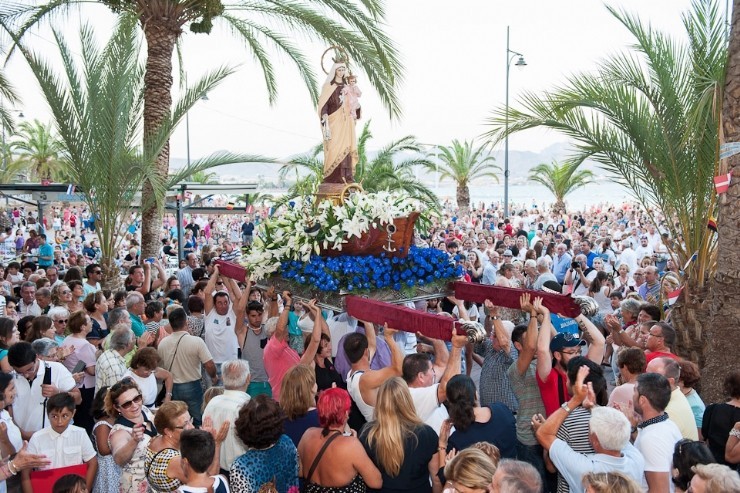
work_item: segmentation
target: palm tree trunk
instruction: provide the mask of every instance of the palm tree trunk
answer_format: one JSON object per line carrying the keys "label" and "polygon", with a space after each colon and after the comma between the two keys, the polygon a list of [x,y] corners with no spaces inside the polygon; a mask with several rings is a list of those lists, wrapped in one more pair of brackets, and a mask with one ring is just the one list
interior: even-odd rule
{"label": "palm tree trunk", "polygon": [[[737,254],[740,241],[740,209],[737,205],[740,198],[740,185],[736,182],[740,176],[740,155],[729,157],[726,171],[733,174],[729,191],[721,197],[719,203],[718,227],[717,266],[715,276],[710,282],[709,305],[711,312],[711,320],[704,335],[706,360],[702,373],[703,397],[706,402],[718,402],[723,397],[722,382],[729,371],[738,367],[737,351],[729,348],[740,348],[740,259]],[[740,0],[734,0],[729,48],[729,60],[727,66],[722,116],[722,127],[725,142],[740,142]]]}
{"label": "palm tree trunk", "polygon": [[561,214],[565,212],[566,212],[566,207],[563,199],[558,197],[553,205],[553,210]]}
{"label": "palm tree trunk", "polygon": [[456,193],[457,204],[459,209],[459,216],[464,216],[468,214],[469,210],[470,202],[470,198],[469,189],[467,185],[462,185],[458,184],[457,188]]}
{"label": "palm tree trunk", "polygon": [[[170,116],[172,101],[171,89],[173,84],[172,71],[172,60],[175,44],[180,30],[179,26],[169,24],[167,20],[148,18],[141,21],[147,44],[147,56],[145,76],[144,113],[144,143],[146,147],[150,138],[158,129],[163,121]],[[162,205],[163,201],[152,202],[142,212],[142,259],[157,255],[159,247],[163,210]],[[156,165],[159,176],[166,177],[169,171],[169,141],[157,157]],[[142,197],[154,197],[154,190],[150,183],[145,183],[142,192]]]}

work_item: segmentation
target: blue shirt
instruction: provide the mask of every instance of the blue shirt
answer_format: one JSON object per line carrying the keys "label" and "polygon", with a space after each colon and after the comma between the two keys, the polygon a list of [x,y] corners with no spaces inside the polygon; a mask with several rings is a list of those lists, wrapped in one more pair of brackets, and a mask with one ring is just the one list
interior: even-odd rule
{"label": "blue shirt", "polygon": [[552,271],[556,278],[558,283],[562,284],[564,283],[564,279],[572,262],[572,258],[566,251],[561,258],[556,255],[553,259]]}
{"label": "blue shirt", "polygon": [[[53,260],[54,250],[52,245],[47,242],[39,247],[39,259],[38,263],[39,267],[49,267],[53,265]],[[49,257],[49,259],[44,259],[41,257]]]}
{"label": "blue shirt", "polygon": [[590,251],[588,255],[587,256],[587,267],[592,268],[593,266],[593,260],[599,256],[593,251]]}
{"label": "blue shirt", "polygon": [[557,333],[571,333],[573,334],[578,333],[579,328],[577,323],[575,319],[569,318],[564,318],[552,313],[550,314],[551,322]]}

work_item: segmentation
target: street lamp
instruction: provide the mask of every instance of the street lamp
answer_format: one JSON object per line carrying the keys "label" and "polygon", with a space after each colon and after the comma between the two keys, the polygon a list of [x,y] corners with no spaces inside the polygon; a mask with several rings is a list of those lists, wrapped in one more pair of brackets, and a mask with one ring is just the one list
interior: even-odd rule
{"label": "street lamp", "polygon": [[509,77],[511,64],[514,59],[518,57],[515,66],[519,67],[523,67],[527,65],[521,53],[511,50],[509,46],[509,26],[507,26],[506,43],[506,73],[505,106],[505,153],[504,157],[505,161],[504,175],[505,179],[504,188],[504,219],[508,218],[509,214],[509,175],[508,152],[508,135],[509,113]]}

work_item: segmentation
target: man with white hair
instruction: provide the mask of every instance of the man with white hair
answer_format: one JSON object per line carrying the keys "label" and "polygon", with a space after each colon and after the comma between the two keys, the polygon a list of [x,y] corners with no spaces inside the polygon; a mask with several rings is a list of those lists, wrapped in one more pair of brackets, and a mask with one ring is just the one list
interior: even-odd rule
{"label": "man with white hair", "polygon": [[545,257],[540,257],[536,262],[536,270],[538,274],[537,278],[532,287],[533,290],[542,290],[544,283],[548,281],[552,281],[557,282],[556,276],[550,271],[550,261]]}
{"label": "man with white hair", "polygon": [[141,317],[144,315],[146,307],[145,297],[139,291],[130,291],[126,298],[126,307],[130,317],[131,323],[131,328],[136,336],[139,337],[143,335],[145,331],[145,325]]}
{"label": "man with white hair", "polygon": [[553,260],[552,271],[558,283],[564,284],[566,275],[568,273],[571,266],[571,255],[567,251],[567,246],[563,243],[558,243],[556,246],[556,255]]}
{"label": "man with white hair", "polygon": [[[543,422],[540,415],[533,418],[534,426],[541,424],[536,433],[537,438],[544,448],[548,450],[550,458],[560,473],[566,480],[571,492],[585,492],[581,482],[583,475],[588,472],[622,472],[640,483],[644,473],[644,459],[638,450],[630,443],[631,425],[623,413],[612,408],[594,405],[593,398],[588,396],[589,390],[584,381],[589,372],[587,366],[582,366],[579,370],[576,382],[573,388],[573,397]],[[582,405],[591,409],[589,440],[595,452],[594,454],[583,454],[576,452],[564,441],[556,437],[558,430],[571,411]]]}
{"label": "man with white hair", "polygon": [[236,458],[245,453],[246,449],[243,443],[233,431],[235,422],[238,417],[240,409],[250,401],[251,397],[246,393],[250,380],[250,369],[249,364],[246,360],[236,359],[223,362],[221,366],[221,375],[225,389],[223,394],[215,397],[208,403],[203,414],[204,419],[210,417],[213,422],[213,429],[219,429],[224,422],[230,422],[232,432],[228,433],[225,439],[221,444],[219,461],[221,472],[228,474],[232,464]]}
{"label": "man with white hair", "polygon": [[630,239],[624,239],[621,244],[622,248],[621,252],[619,256],[619,264],[623,263],[629,266],[629,272],[634,273],[638,266],[638,261],[636,253],[633,249],[629,240]]}

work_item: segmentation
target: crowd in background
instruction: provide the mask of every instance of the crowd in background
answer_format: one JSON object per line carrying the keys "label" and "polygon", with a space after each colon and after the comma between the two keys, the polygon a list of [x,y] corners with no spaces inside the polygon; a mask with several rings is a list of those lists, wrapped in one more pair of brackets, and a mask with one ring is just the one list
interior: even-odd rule
{"label": "crowd in background", "polygon": [[[37,491],[43,471],[59,472],[58,491],[132,492],[155,491],[399,491],[603,492],[740,491],[740,370],[729,368],[725,380],[726,402],[704,404],[698,392],[701,377],[698,365],[676,355],[676,331],[671,323],[671,303],[680,285],[681,267],[670,253],[674,242],[661,218],[654,222],[634,204],[602,205],[569,215],[538,209],[535,204],[517,207],[507,219],[497,207],[477,204],[465,215],[446,206],[429,231],[417,234],[416,245],[442,249],[462,265],[466,282],[530,289],[536,293],[521,298],[519,309],[497,307],[494,299],[480,305],[446,296],[408,305],[450,319],[481,322],[488,336],[476,345],[457,332],[447,342],[351,319],[271,288],[266,290],[221,275],[214,259],[237,261],[248,248],[266,211],[251,216],[189,217],[180,225],[164,219],[161,250],[155,259],[141,259],[136,217],[121,227],[122,241],[117,263],[123,274],[121,290],[102,289],[103,271],[92,218],[80,207],[55,207],[45,231],[21,208],[7,212],[12,225],[0,237],[6,260],[1,269],[0,366],[0,440],[2,491]],[[591,296],[599,307],[597,316],[572,319],[548,312],[537,292]],[[183,259],[178,258],[177,227],[183,228]]]}

